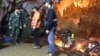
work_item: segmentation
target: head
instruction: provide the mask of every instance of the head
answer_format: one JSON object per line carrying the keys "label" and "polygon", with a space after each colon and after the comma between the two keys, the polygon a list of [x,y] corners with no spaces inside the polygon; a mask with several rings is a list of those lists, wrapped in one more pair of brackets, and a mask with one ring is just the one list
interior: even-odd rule
{"label": "head", "polygon": [[46,8],[47,6],[49,8],[52,4],[52,0],[46,0],[44,3]]}
{"label": "head", "polygon": [[22,10],[22,8],[20,7],[16,7],[15,9],[15,13],[20,14]]}
{"label": "head", "polygon": [[38,6],[35,6],[32,8],[33,12],[38,11],[39,11],[39,10]]}

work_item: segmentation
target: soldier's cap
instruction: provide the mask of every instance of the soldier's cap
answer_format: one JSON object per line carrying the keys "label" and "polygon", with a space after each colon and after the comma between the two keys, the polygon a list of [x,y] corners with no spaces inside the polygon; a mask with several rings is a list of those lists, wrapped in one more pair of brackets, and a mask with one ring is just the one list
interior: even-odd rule
{"label": "soldier's cap", "polygon": [[48,4],[52,5],[52,0],[45,0],[44,4],[46,3],[50,3]]}
{"label": "soldier's cap", "polygon": [[15,9],[19,9],[18,10],[23,8],[21,7],[15,7]]}
{"label": "soldier's cap", "polygon": [[34,6],[32,9],[40,10],[39,9],[39,7],[38,6]]}

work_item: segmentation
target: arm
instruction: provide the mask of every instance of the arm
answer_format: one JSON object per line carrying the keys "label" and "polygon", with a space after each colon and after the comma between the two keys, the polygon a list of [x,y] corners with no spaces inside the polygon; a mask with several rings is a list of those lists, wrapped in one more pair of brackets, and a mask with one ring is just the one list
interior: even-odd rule
{"label": "arm", "polygon": [[[20,26],[19,24],[20,28],[21,30],[23,26],[23,24],[22,19],[24,19],[19,17],[19,22]],[[19,16],[21,16],[20,14]]]}
{"label": "arm", "polygon": [[12,23],[13,15],[11,13],[8,23],[9,29],[13,28],[12,27]]}
{"label": "arm", "polygon": [[54,17],[53,18],[54,14],[53,12],[54,12],[51,8],[48,12],[47,17],[48,18],[46,18],[48,22],[46,26],[46,29],[49,30],[52,28],[53,19]]}
{"label": "arm", "polygon": [[23,11],[20,16],[20,23],[23,29],[24,27],[25,29],[26,25],[25,20],[27,16],[26,14],[27,13]]}

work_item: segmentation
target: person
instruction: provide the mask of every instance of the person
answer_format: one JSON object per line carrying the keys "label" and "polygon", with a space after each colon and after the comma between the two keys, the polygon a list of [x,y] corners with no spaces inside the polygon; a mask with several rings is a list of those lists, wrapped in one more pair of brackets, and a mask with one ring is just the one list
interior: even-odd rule
{"label": "person", "polygon": [[56,21],[57,21],[56,17],[53,6],[52,5],[52,1],[50,0],[46,0],[44,4],[46,5],[44,6],[48,8],[47,11],[48,9],[47,14],[46,19],[45,19],[47,23],[45,23],[45,26],[44,26],[46,30],[46,34],[48,35],[48,45],[49,43],[48,48],[48,52],[49,56],[55,56],[55,46],[54,39],[55,41],[54,36],[54,34],[56,25]]}
{"label": "person", "polygon": [[22,34],[25,34],[23,33],[25,28],[26,28],[26,17],[27,19],[29,15],[28,14],[27,12],[23,7],[22,10],[20,14],[21,25],[22,27],[20,30],[19,34],[19,38],[17,39],[19,39],[18,43],[23,43],[23,42],[22,39],[23,41]]}
{"label": "person", "polygon": [[33,13],[31,19],[33,20],[31,22],[32,34],[34,36],[34,40],[35,44],[33,47],[34,48],[40,48],[40,42],[39,44],[40,40],[39,42],[40,32],[39,31],[41,22],[40,18],[40,14],[38,6],[35,6],[31,9],[33,9]]}
{"label": "person", "polygon": [[11,43],[12,45],[16,45],[18,42],[17,43],[18,40],[19,32],[22,27],[21,26],[21,22],[20,17],[21,9],[23,8],[19,7],[16,7],[15,10],[10,16],[8,24],[10,30],[10,34],[9,34],[11,39]]}

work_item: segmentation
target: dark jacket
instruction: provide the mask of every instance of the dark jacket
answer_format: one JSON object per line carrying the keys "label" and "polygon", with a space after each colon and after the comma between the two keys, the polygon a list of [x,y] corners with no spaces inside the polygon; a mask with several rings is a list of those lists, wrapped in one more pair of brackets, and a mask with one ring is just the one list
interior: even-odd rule
{"label": "dark jacket", "polygon": [[50,8],[49,7],[48,12],[46,19],[47,23],[48,22],[45,27],[47,30],[51,30],[52,27],[55,27],[56,23],[54,20],[55,18],[56,20],[56,16],[53,8]]}
{"label": "dark jacket", "polygon": [[23,10],[20,14],[21,26],[23,27],[24,24],[26,24],[26,18],[30,17],[29,16],[26,10],[24,8]]}

